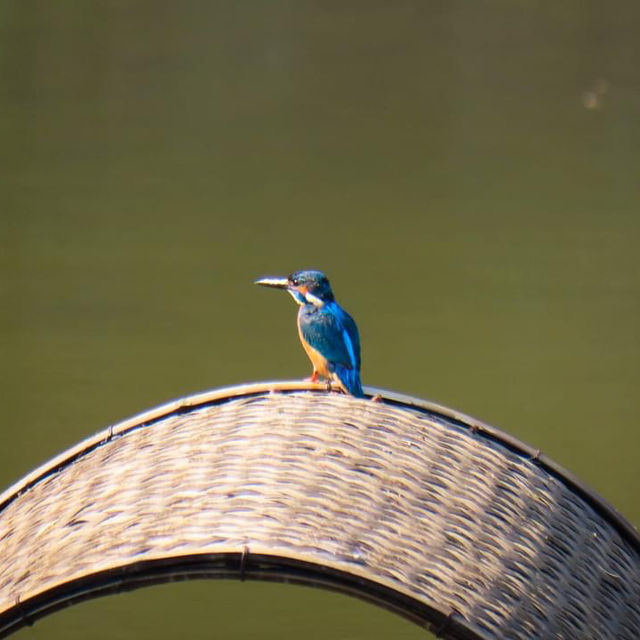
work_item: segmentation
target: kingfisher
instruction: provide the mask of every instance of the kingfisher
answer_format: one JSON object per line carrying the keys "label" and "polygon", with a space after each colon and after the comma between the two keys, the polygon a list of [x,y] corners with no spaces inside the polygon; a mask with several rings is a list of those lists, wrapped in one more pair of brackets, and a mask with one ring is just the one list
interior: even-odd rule
{"label": "kingfisher", "polygon": [[285,290],[289,292],[299,306],[297,318],[298,333],[303,347],[314,367],[310,380],[315,382],[321,377],[336,384],[343,392],[358,397],[364,397],[360,377],[361,362],[359,333],[355,321],[335,300],[329,280],[320,270],[301,270],[293,273],[286,278],[276,277],[268,277],[255,280],[256,284]]}

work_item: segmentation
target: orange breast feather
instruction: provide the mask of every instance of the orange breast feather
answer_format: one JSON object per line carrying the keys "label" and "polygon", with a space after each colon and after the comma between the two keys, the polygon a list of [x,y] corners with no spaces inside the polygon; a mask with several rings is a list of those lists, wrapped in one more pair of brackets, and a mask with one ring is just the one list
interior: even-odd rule
{"label": "orange breast feather", "polygon": [[308,344],[299,331],[299,333],[301,342],[307,354],[313,365],[315,371],[325,378],[329,378],[331,374],[327,367],[327,360],[323,357],[321,353]]}

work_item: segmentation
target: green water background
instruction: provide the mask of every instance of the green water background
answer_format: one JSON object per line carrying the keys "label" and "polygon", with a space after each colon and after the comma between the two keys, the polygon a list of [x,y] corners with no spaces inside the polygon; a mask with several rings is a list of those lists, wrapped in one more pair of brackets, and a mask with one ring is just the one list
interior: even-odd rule
{"label": "green water background", "polygon": [[[3,414],[0,430],[0,486],[7,487],[31,469],[107,424],[186,393],[248,381],[304,377],[310,368],[296,338],[292,300],[250,284],[255,277],[311,266],[327,270],[338,298],[361,325],[364,383],[429,398],[493,423],[544,451],[602,494],[636,525],[640,524],[639,407],[640,321],[640,3],[590,0],[542,3],[533,0],[329,2],[279,0],[236,2],[4,0],[0,3],[0,379]],[[20,639],[85,637],[88,628],[94,638],[189,637],[425,638],[419,628],[353,599],[303,588],[206,582],[157,587],[76,606],[17,634]]]}

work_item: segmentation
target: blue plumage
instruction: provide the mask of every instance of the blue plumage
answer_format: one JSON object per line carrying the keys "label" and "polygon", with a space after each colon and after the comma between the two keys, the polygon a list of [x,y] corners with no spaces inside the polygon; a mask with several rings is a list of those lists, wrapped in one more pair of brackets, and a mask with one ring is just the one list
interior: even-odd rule
{"label": "blue plumage", "polygon": [[328,279],[321,271],[297,271],[287,278],[267,278],[258,280],[257,284],[286,289],[300,306],[298,314],[298,328],[301,341],[314,367],[311,379],[315,381],[320,376],[333,381],[345,392],[358,397],[364,396],[360,380],[360,342],[358,330],[354,320],[335,300]]}

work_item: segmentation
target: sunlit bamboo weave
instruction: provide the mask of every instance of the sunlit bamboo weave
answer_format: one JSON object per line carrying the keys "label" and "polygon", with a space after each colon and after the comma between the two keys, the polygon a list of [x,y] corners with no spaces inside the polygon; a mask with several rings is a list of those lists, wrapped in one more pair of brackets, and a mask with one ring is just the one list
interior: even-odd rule
{"label": "sunlit bamboo weave", "polygon": [[196,395],[123,422],[82,443],[37,470],[0,496],[0,637],[72,601],[178,577],[212,577],[282,580],[322,586],[354,594],[399,612],[447,639],[640,639],[640,543],[636,531],[609,506],[549,460],[501,432],[437,405],[380,391],[381,400],[356,399],[306,383],[268,383]]}

